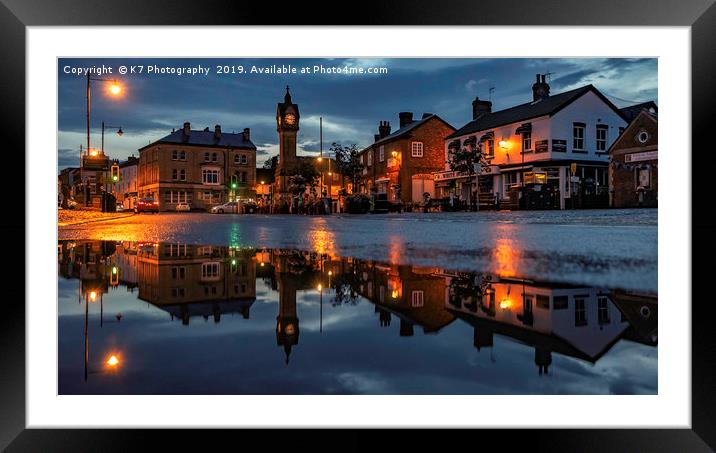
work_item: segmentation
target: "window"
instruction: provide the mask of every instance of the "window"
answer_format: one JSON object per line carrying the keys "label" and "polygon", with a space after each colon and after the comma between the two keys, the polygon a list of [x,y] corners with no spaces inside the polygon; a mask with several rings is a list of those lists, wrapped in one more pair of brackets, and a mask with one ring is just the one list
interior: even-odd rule
{"label": "window", "polygon": [[185,267],[172,267],[171,272],[172,275],[172,279],[184,279],[186,274],[186,270]]}
{"label": "window", "polygon": [[598,321],[599,325],[609,324],[610,322],[608,300],[606,296],[600,296],[597,298],[598,316]]}
{"label": "window", "polygon": [[574,296],[575,308],[575,326],[583,326],[587,325],[586,304],[586,300],[585,300],[587,296]]}
{"label": "window", "polygon": [[178,160],[178,152],[177,150],[173,150],[172,152],[172,156],[171,159],[174,160]]}
{"label": "window", "polygon": [[522,138],[523,152],[527,152],[532,150],[531,133],[532,132],[525,132],[522,134]]}
{"label": "window", "polygon": [[185,169],[181,169],[179,173],[179,179],[182,181],[186,181],[186,171]]}
{"label": "window", "polygon": [[210,160],[210,156],[208,152],[207,151],[204,155],[204,161],[207,162]]}
{"label": "window", "polygon": [[240,182],[242,183],[246,183],[247,181],[247,173],[243,171],[241,172],[240,173]]}
{"label": "window", "polygon": [[412,142],[411,147],[411,156],[414,157],[423,157],[423,143],[421,142]]}
{"label": "window", "polygon": [[367,166],[372,166],[372,158],[373,156],[371,152],[370,151],[367,155]]}
{"label": "window", "polygon": [[178,178],[178,171],[175,167],[175,169],[172,169],[172,180],[177,180]]}
{"label": "window", "polygon": [[567,309],[568,307],[568,296],[564,295],[560,295],[562,296],[554,296],[553,299],[553,308],[554,310],[558,310]]}
{"label": "window", "polygon": [[241,155],[241,164],[243,165],[247,165],[248,163],[248,159],[247,155]]}
{"label": "window", "polygon": [[585,124],[583,123],[573,123],[573,150],[584,150]]}
{"label": "window", "polygon": [[549,309],[550,301],[550,300],[549,296],[545,295],[537,295],[536,298],[536,306],[541,309]]}
{"label": "window", "polygon": [[179,156],[179,160],[184,161],[186,161],[186,152],[184,151],[180,151]]}
{"label": "window", "polygon": [[184,297],[185,293],[184,288],[172,288],[172,297],[175,298],[180,298]]}
{"label": "window", "polygon": [[209,263],[202,263],[202,278],[219,278],[219,263],[215,262],[211,262]]}
{"label": "window", "polygon": [[234,156],[234,164],[240,164],[240,157],[238,154]]}
{"label": "window", "polygon": [[604,125],[597,125],[596,132],[596,151],[606,151],[607,138],[608,130],[608,126]]}
{"label": "window", "polygon": [[411,307],[417,308],[425,306],[424,305],[424,291],[420,290],[415,290],[411,292]]}
{"label": "window", "polygon": [[217,153],[212,153],[212,162],[217,162]]}
{"label": "window", "polygon": [[486,150],[486,155],[492,157],[494,157],[494,139],[488,139],[486,143],[487,143]]}
{"label": "window", "polygon": [[383,162],[384,160],[384,146],[380,146],[379,149],[379,162]]}
{"label": "window", "polygon": [[361,154],[359,159],[360,163],[360,164],[364,164],[364,156]]}
{"label": "window", "polygon": [[202,169],[202,181],[204,184],[219,185],[219,171],[215,169]]}

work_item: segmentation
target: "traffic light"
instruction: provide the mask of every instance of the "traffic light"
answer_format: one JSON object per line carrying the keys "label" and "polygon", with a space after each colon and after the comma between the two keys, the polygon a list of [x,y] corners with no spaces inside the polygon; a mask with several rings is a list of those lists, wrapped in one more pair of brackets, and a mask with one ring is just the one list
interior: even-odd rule
{"label": "traffic light", "polygon": [[236,189],[238,185],[237,182],[237,175],[232,175],[231,180],[231,189]]}
{"label": "traffic light", "polygon": [[111,166],[111,183],[115,183],[119,182],[120,178],[120,170],[119,165],[115,164]]}

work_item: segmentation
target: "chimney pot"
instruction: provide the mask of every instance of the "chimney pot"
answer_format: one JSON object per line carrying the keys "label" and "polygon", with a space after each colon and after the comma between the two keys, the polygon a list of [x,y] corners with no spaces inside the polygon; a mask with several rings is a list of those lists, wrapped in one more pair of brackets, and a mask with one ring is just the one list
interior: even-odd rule
{"label": "chimney pot", "polygon": [[472,103],[473,113],[473,120],[474,120],[486,114],[491,113],[492,102],[490,101],[481,100],[477,96]]}
{"label": "chimney pot", "polygon": [[221,126],[219,125],[215,125],[215,134],[214,132],[215,137],[217,140],[221,138]]}
{"label": "chimney pot", "polygon": [[184,122],[183,125],[183,133],[186,137],[187,136],[190,134],[190,122]]}
{"label": "chimney pot", "polygon": [[532,86],[533,94],[533,101],[537,101],[549,97],[550,91],[549,84],[546,83],[546,75],[537,74],[536,79],[537,77],[537,82]]}
{"label": "chimney pot", "polygon": [[250,141],[250,128],[244,128],[242,133],[244,141]]}
{"label": "chimney pot", "polygon": [[389,135],[390,135],[391,130],[390,123],[387,121],[380,121],[378,130],[379,134],[378,135],[381,139]]}
{"label": "chimney pot", "polygon": [[400,112],[399,115],[400,124],[400,128],[401,128],[412,123],[413,121],[413,113],[411,112]]}

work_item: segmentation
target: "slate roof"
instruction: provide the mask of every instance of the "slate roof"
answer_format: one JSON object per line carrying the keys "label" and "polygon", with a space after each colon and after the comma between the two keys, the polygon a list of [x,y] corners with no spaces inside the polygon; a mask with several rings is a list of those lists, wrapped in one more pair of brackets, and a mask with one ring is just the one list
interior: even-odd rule
{"label": "slate roof", "polygon": [[204,130],[191,130],[189,135],[185,136],[182,129],[180,128],[166,136],[140,149],[159,143],[180,144],[201,146],[208,147],[225,147],[249,149],[255,150],[256,146],[249,140],[244,140],[243,133],[230,133],[222,132],[218,141],[213,130],[208,131]]}
{"label": "slate roof", "polygon": [[654,113],[648,112],[654,117],[658,111],[658,107],[654,101],[648,101],[646,102],[637,104],[620,109],[629,122],[636,118],[642,110],[648,110],[652,108],[654,109]]}
{"label": "slate roof", "polygon": [[412,122],[379,140],[371,144],[359,152],[362,152],[370,148],[375,145],[379,145],[401,137],[408,134],[411,131],[424,124],[432,118],[436,118],[444,123],[450,127],[454,129],[454,127],[441,118],[435,114],[431,114],[418,120]]}
{"label": "slate roof", "polygon": [[591,84],[579,88],[561,93],[506,109],[486,114],[468,123],[446,138],[449,139],[510,124],[528,120],[542,116],[554,114],[585,94],[591,91],[595,94],[614,110],[617,114],[628,122],[623,113]]}

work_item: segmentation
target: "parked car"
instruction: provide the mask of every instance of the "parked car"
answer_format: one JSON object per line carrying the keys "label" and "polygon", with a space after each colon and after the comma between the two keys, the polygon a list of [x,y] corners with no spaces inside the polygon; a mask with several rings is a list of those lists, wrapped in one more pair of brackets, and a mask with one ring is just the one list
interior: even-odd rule
{"label": "parked car", "polygon": [[244,213],[256,213],[258,210],[258,206],[255,202],[247,201],[241,203],[241,212]]}
{"label": "parked car", "polygon": [[116,206],[116,212],[121,212],[125,211],[123,204],[119,203],[117,203]]}
{"label": "parked car", "polygon": [[189,203],[178,203],[176,206],[176,211],[185,211],[187,212],[191,210],[191,208]]}
{"label": "parked car", "polygon": [[149,197],[145,197],[138,200],[135,208],[135,213],[149,212],[159,213],[159,202],[153,198]]}
{"label": "parked car", "polygon": [[234,201],[228,202],[223,204],[212,207],[210,211],[212,213],[234,213],[238,212],[238,202]]}

